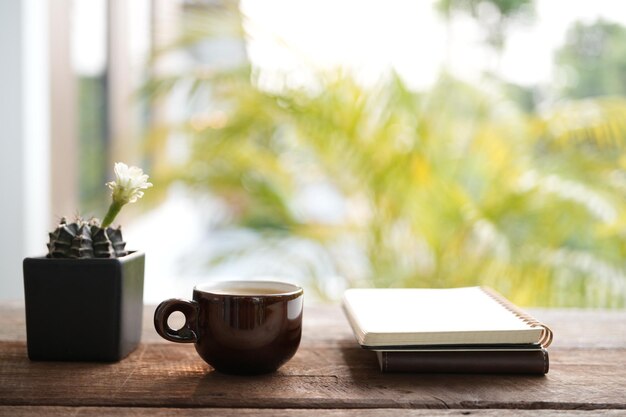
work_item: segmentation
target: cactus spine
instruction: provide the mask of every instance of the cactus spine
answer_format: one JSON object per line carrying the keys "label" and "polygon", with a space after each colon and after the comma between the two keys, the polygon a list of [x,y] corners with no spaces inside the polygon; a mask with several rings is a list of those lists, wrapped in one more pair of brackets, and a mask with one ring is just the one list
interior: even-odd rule
{"label": "cactus spine", "polygon": [[51,233],[49,233],[48,253],[47,257],[52,258],[74,258],[78,259],[91,258],[113,258],[125,256],[128,252],[124,249],[126,244],[123,240],[121,227],[115,228],[110,227],[106,228],[102,228],[98,220],[94,219],[86,221],[80,218],[69,224],[66,219],[62,218],[57,228]]}

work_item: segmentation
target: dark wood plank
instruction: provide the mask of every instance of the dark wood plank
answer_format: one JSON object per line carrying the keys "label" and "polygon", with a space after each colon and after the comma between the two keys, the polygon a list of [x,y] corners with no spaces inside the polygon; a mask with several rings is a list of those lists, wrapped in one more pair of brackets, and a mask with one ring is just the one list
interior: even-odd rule
{"label": "dark wood plank", "polygon": [[17,302],[5,302],[0,305],[0,341],[9,341],[26,340],[25,317],[25,311],[23,303]]}
{"label": "dark wood plank", "polygon": [[[336,306],[318,306],[306,307],[305,314],[303,340],[329,341],[333,343],[337,340],[354,340],[346,319]],[[0,341],[26,341],[25,315],[23,303],[15,302],[7,302],[0,305]],[[154,305],[145,306],[143,316],[142,343],[170,343],[159,337],[153,327]]]}
{"label": "dark wood plank", "polygon": [[626,348],[626,310],[571,309],[535,309],[529,310],[533,316],[546,324],[554,331],[555,337],[552,348],[570,347],[583,348],[587,347],[612,348]]}
{"label": "dark wood plank", "polygon": [[[530,309],[529,311],[538,319],[542,320],[554,330],[555,336],[553,347],[590,347],[613,348],[626,347],[626,311],[622,310],[562,309]],[[306,307],[305,314],[303,340],[333,345],[339,342],[355,343],[348,324],[339,307],[333,306],[316,305]],[[0,341],[11,341],[26,340],[24,309],[23,304],[19,302],[10,302],[0,305]],[[143,343],[170,343],[165,341],[156,334],[152,323],[155,306],[145,306],[143,318],[144,318],[142,339]]]}
{"label": "dark wood plank", "polygon": [[380,409],[437,408],[484,409],[493,408],[540,409],[626,409],[626,372],[623,368],[626,358],[625,312],[539,310],[537,316],[552,326],[556,334],[556,342],[551,349],[551,372],[544,377],[476,375],[397,375],[380,373],[374,355],[357,347],[347,322],[338,307],[312,307],[305,310],[305,326],[302,345],[295,358],[275,374],[255,377],[238,377],[218,374],[198,358],[192,345],[179,345],[162,341],[151,327],[151,310],[146,310],[143,345],[128,358],[116,364],[31,362],[27,359],[23,333],[23,308],[15,305],[0,307],[0,406],[83,406],[212,408],[217,407],[248,408],[311,408],[342,409],[371,408]]}
{"label": "dark wood plank", "polygon": [[557,349],[553,352],[552,370],[546,377],[475,375],[396,375],[379,373],[374,355],[357,347],[302,347],[292,361],[273,375],[246,377],[224,375],[213,371],[197,357],[192,345],[144,344],[126,360],[113,364],[32,362],[27,359],[23,342],[3,342],[0,346],[0,405],[62,405],[178,407],[323,408],[508,408],[531,409],[587,409],[626,408],[626,373],[621,369],[626,360],[626,349],[600,350]]}
{"label": "dark wood plank", "polygon": [[[487,417],[508,417],[512,416],[531,417],[562,417],[566,416],[579,417],[589,417],[589,411],[557,410],[444,410],[376,409],[337,409],[321,410],[299,409],[258,409],[224,408],[151,408],[105,407],[68,407],[0,406],[0,417],[26,417],[37,416],[60,417],[105,417],[109,416],[120,417],[200,417],[207,416],[240,417],[256,416],[263,417],[384,417],[406,416],[411,417],[423,417],[427,416],[440,417],[468,416]],[[603,410],[602,416],[623,416],[624,412],[620,410]]]}

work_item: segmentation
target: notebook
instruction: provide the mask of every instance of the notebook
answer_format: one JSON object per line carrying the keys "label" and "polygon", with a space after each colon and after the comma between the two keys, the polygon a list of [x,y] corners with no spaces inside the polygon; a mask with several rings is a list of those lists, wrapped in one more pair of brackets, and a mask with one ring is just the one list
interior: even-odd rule
{"label": "notebook", "polygon": [[498,349],[507,350],[548,347],[552,339],[551,330],[492,290],[486,287],[467,287],[463,288],[439,289],[349,289],[344,292],[343,307],[359,344],[364,348],[376,350],[439,350],[447,348],[472,350],[481,349]]}
{"label": "notebook", "polygon": [[542,375],[548,373],[549,367],[549,356],[547,350],[540,348],[536,349],[516,350],[446,350],[436,351],[432,350],[424,351],[376,351],[378,362],[382,372],[409,373],[469,373],[492,374],[529,374]]}

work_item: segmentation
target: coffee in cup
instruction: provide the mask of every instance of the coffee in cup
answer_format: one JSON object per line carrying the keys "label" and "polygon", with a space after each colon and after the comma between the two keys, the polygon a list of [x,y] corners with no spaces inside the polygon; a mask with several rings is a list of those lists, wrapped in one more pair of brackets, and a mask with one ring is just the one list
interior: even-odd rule
{"label": "coffee in cup", "polygon": [[[166,340],[182,343],[194,343],[197,351],[203,360],[220,372],[235,374],[257,374],[273,372],[293,357],[299,346],[302,330],[303,292],[302,288],[292,284],[272,281],[222,281],[195,286],[193,293],[193,300],[170,299],[163,302],[157,307],[154,317],[155,330]],[[170,315],[177,310],[185,315],[185,324],[179,330],[171,329],[167,322]]]}

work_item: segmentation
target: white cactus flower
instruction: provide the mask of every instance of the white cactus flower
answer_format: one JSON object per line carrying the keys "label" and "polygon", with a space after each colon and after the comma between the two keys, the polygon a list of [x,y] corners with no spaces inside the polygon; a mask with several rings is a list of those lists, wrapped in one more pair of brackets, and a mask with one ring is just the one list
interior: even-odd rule
{"label": "white cactus flower", "polygon": [[153,186],[148,180],[149,176],[143,173],[143,169],[133,166],[129,167],[125,163],[117,162],[114,166],[114,170],[117,180],[106,183],[106,186],[112,190],[112,202],[106,215],[102,223],[102,227],[108,227],[113,221],[123,206],[126,204],[135,202],[144,195],[144,190]]}
{"label": "white cactus flower", "polygon": [[129,167],[125,163],[117,162],[114,166],[114,171],[116,176],[116,180],[105,184],[112,190],[112,197],[115,202],[122,205],[135,202],[144,195],[143,190],[154,186],[148,180],[149,176],[143,173],[143,169],[133,166]]}

